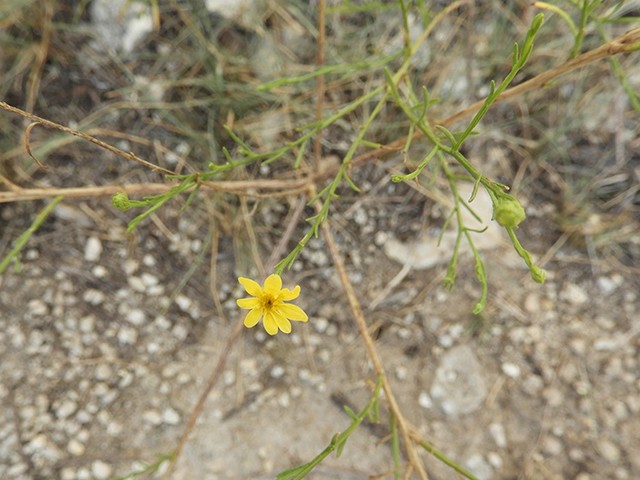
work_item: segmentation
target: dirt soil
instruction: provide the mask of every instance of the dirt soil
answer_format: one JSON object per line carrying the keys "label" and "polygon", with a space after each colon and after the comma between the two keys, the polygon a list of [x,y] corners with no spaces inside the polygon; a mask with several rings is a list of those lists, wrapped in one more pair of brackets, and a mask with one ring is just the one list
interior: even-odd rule
{"label": "dirt soil", "polygon": [[[389,245],[407,245],[436,236],[446,211],[407,185],[390,183],[390,168],[402,160],[390,157],[354,170],[353,180],[364,189],[362,195],[345,188],[332,208],[330,222],[402,410],[423,438],[482,480],[533,479],[632,480],[640,477],[640,277],[631,270],[593,257],[585,246],[569,241],[552,250],[545,267],[549,277],[544,285],[536,284],[503,244],[482,252],[490,276],[487,310],[478,316],[470,313],[481,291],[470,258],[461,259],[453,291],[442,290],[447,254],[425,269],[406,267],[389,257]],[[9,268],[0,278],[0,476],[4,480],[105,480],[127,475],[173,450],[240,313],[234,300],[246,296],[236,277],[256,274],[254,253],[266,260],[287,226],[298,199],[248,199],[245,208],[205,192],[183,213],[179,201],[171,201],[129,235],[124,230],[135,213],[114,210],[108,197],[64,201],[34,235],[21,255],[21,272]],[[343,405],[359,412],[371,397],[365,380],[374,376],[323,238],[311,241],[291,270],[282,275],[285,286],[301,285],[302,293],[297,302],[311,317],[306,324],[294,323],[292,334],[268,337],[260,325],[244,332],[179,459],[173,479],[272,479],[278,471],[309,461],[351,423]],[[31,173],[39,181],[58,186],[118,183],[126,177],[153,183],[162,179],[90,146],[71,143],[47,158],[48,171]],[[381,424],[363,424],[349,439],[340,459],[331,454],[308,479],[366,479],[394,468],[384,408]],[[566,232],[551,220],[561,207],[557,198],[532,193],[526,199],[528,216],[518,234],[526,248],[542,257]],[[3,256],[47,202],[0,203],[0,252]],[[217,309],[211,285],[211,226],[214,216],[219,219],[215,279],[222,310]],[[458,478],[454,471],[424,452],[423,457],[431,480]],[[82,106],[73,105],[51,120],[63,123],[83,116]],[[309,225],[300,220],[286,249],[292,249]],[[249,220],[256,243],[238,236]],[[597,145],[601,152],[614,150],[613,137]],[[93,92],[95,80],[73,80]],[[119,121],[136,123],[135,113]],[[269,168],[248,173],[269,176]],[[152,159],[153,148],[138,153]],[[629,151],[637,163],[640,152]]]}

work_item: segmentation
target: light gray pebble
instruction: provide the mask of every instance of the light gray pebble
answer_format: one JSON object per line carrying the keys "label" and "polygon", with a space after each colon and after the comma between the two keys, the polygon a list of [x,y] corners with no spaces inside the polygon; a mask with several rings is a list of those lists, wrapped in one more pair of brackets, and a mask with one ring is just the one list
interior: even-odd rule
{"label": "light gray pebble", "polygon": [[146,286],[143,281],[141,277],[135,276],[130,276],[127,280],[129,286],[134,290],[138,292],[145,292],[146,288]]}
{"label": "light gray pebble", "polygon": [[43,300],[39,299],[33,299],[27,303],[27,308],[32,315],[39,316],[47,315],[49,313],[49,309],[47,305]]}
{"label": "light gray pebble", "polygon": [[507,376],[514,379],[519,377],[521,372],[520,368],[517,364],[509,362],[506,362],[502,364],[501,368],[503,373]]}
{"label": "light gray pebble", "polygon": [[107,276],[108,275],[108,271],[105,267],[101,265],[97,265],[91,270],[92,274],[97,278],[103,278]]}
{"label": "light gray pebble", "polygon": [[468,469],[473,472],[478,480],[489,480],[493,475],[493,469],[489,463],[485,460],[481,454],[473,454],[467,458],[465,465]]}
{"label": "light gray pebble", "polygon": [[611,279],[607,277],[599,277],[596,282],[598,287],[605,295],[609,295],[613,293],[619,286]]}
{"label": "light gray pebble", "polygon": [[89,333],[93,331],[95,326],[95,318],[92,314],[87,316],[83,317],[79,320],[78,325],[80,331],[84,333]]}
{"label": "light gray pebble", "polygon": [[433,402],[431,398],[427,393],[423,391],[419,395],[418,402],[421,407],[427,409],[431,408],[433,406]]}
{"label": "light gray pebble", "polygon": [[93,418],[91,414],[85,410],[80,410],[76,413],[75,417],[78,422],[82,424],[86,424],[92,422]]}
{"label": "light gray pebble", "polygon": [[92,479],[92,476],[90,471],[86,468],[80,468],[76,473],[76,480],[88,480]]}
{"label": "light gray pebble", "polygon": [[161,413],[154,409],[143,412],[142,417],[144,421],[152,425],[157,426],[163,424],[163,417]]}
{"label": "light gray pebble", "polygon": [[106,480],[111,477],[113,472],[113,468],[107,463],[101,460],[95,460],[91,466],[91,472],[96,480]]}
{"label": "light gray pebble", "polygon": [[185,326],[181,325],[175,325],[172,330],[172,333],[174,337],[181,341],[185,339],[187,339],[186,338],[188,334],[188,330]]}
{"label": "light gray pebble", "polygon": [[532,396],[536,395],[540,392],[544,385],[543,379],[539,376],[534,374],[530,374],[523,380],[522,384],[522,388],[524,392]]}
{"label": "light gray pebble", "polygon": [[97,237],[93,236],[89,237],[85,245],[84,257],[86,261],[92,262],[96,262],[100,257],[103,251],[103,246],[100,240]]}
{"label": "light gray pebble", "polygon": [[142,281],[146,287],[149,287],[154,286],[159,284],[159,279],[157,276],[147,273],[143,273],[141,276]]}
{"label": "light gray pebble", "polygon": [[[139,267],[139,263],[137,260],[133,259],[127,259],[124,263],[123,268],[125,272],[128,276],[130,276],[137,271]],[[122,252],[126,255],[126,251]]]}
{"label": "light gray pebble", "polygon": [[150,296],[160,296],[164,294],[165,292],[165,287],[162,285],[155,285],[147,288],[147,294]]}
{"label": "light gray pebble", "polygon": [[563,289],[560,294],[560,298],[576,306],[586,304],[589,300],[589,296],[587,292],[581,287],[572,283],[568,283]]}
{"label": "light gray pebble", "polygon": [[489,432],[494,440],[494,441],[499,448],[505,448],[507,444],[505,428],[501,423],[491,423],[488,428]]}
{"label": "light gray pebble", "polygon": [[84,444],[75,439],[72,439],[68,442],[67,447],[67,451],[71,454],[75,456],[80,456],[84,454],[86,450],[86,448]]}
{"label": "light gray pebble", "polygon": [[159,316],[155,318],[154,322],[153,322],[155,326],[161,330],[167,330],[171,327],[171,323],[166,317],[162,316]]}
{"label": "light gray pebble", "polygon": [[182,311],[188,311],[193,305],[193,301],[189,298],[184,295],[181,294],[176,297],[175,302]]}
{"label": "light gray pebble", "polygon": [[605,438],[601,438],[598,442],[597,446],[599,451],[604,458],[608,461],[612,463],[617,463],[620,459],[621,453],[619,447],[609,440]]}
{"label": "light gray pebble", "polygon": [[156,259],[150,254],[145,254],[142,261],[145,266],[150,267],[154,267],[157,263]]}
{"label": "light gray pebble", "polygon": [[138,337],[138,333],[135,329],[125,326],[121,326],[117,334],[117,337],[120,344],[127,345],[127,344],[132,345],[136,343]]}
{"label": "light gray pebble", "polygon": [[560,390],[556,388],[552,387],[548,387],[543,390],[542,395],[547,401],[549,406],[556,407],[562,405],[564,401],[564,396]]}
{"label": "light gray pebble", "polygon": [[60,469],[60,480],[76,480],[76,472],[73,468],[67,467]]}
{"label": "light gray pebble", "polygon": [[105,299],[105,294],[101,290],[93,289],[89,289],[84,292],[82,297],[84,301],[88,303],[93,306],[97,306],[103,303]]}
{"label": "light gray pebble", "polygon": [[181,418],[179,413],[174,409],[169,407],[164,410],[162,414],[162,418],[164,423],[170,425],[176,425],[180,423]]}
{"label": "light gray pebble", "polygon": [[504,465],[504,463],[501,456],[496,452],[490,452],[488,453],[487,454],[487,459],[489,463],[494,469],[498,471],[502,469]]}
{"label": "light gray pebble", "polygon": [[72,414],[76,412],[78,407],[76,402],[72,400],[65,400],[55,409],[56,417],[60,419],[65,419],[72,415]]}
{"label": "light gray pebble", "polygon": [[542,445],[542,450],[548,455],[554,456],[562,453],[563,449],[563,445],[560,439],[553,436],[548,436],[543,439]]}
{"label": "light gray pebble", "polygon": [[134,308],[127,312],[125,317],[127,321],[134,325],[139,326],[145,323],[146,319],[146,314],[140,309]]}

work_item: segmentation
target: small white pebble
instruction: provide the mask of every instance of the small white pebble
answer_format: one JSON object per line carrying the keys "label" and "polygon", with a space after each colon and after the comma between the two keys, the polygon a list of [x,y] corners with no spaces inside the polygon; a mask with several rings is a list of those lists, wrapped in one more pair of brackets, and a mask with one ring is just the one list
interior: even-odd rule
{"label": "small white pebble", "polygon": [[142,261],[145,266],[150,267],[154,267],[156,264],[157,263],[155,257],[154,257],[150,254],[146,254],[143,258],[143,260]]}
{"label": "small white pebble", "polygon": [[501,457],[498,453],[494,452],[490,452],[486,455],[489,463],[494,469],[499,471],[503,468],[504,464],[504,463]]}
{"label": "small white pebble", "polygon": [[514,363],[506,362],[502,364],[502,372],[507,376],[513,378],[518,378],[520,375],[521,371],[520,367],[516,364]]}
{"label": "small white pebble", "polygon": [[159,282],[159,278],[154,275],[148,273],[144,273],[140,276],[145,286],[148,287],[154,286],[158,284]]}
{"label": "small white pebble", "polygon": [[232,370],[225,370],[223,374],[223,381],[226,386],[230,386],[231,385],[235,382],[236,376],[235,372]]}
{"label": "small white pebble", "polygon": [[129,259],[125,260],[123,268],[126,274],[129,276],[133,275],[133,273],[135,273],[139,267],[139,263],[137,260],[133,259]]}
{"label": "small white pebble", "polygon": [[421,407],[427,409],[431,408],[433,406],[433,402],[430,396],[425,392],[421,392],[418,399],[418,402]]}
{"label": "small white pebble", "polygon": [[108,275],[108,271],[105,267],[101,265],[97,265],[91,270],[92,274],[97,278],[103,278]]}
{"label": "small white pebble", "polygon": [[272,378],[276,378],[274,379],[280,378],[284,375],[285,371],[285,370],[282,366],[278,365],[277,365],[272,368],[270,373]]}
{"label": "small white pebble", "polygon": [[571,283],[566,285],[560,294],[561,299],[569,302],[574,305],[582,305],[589,301],[589,296],[587,292],[582,288],[575,284]]}
{"label": "small white pebble", "polygon": [[37,249],[31,249],[27,251],[25,255],[25,259],[31,261],[36,260],[38,259],[40,255]]}
{"label": "small white pebble", "polygon": [[83,300],[93,306],[97,306],[103,303],[105,299],[105,294],[101,290],[93,289],[87,289],[83,294]]}
{"label": "small white pebble", "polygon": [[597,285],[602,292],[606,295],[610,295],[616,290],[618,286],[615,281],[607,277],[599,277],[596,282]]}
{"label": "small white pebble", "polygon": [[144,292],[146,289],[146,287],[142,279],[142,278],[135,276],[130,276],[127,280],[128,283],[130,287],[134,290],[138,292]]}
{"label": "small white pebble", "polygon": [[176,425],[180,423],[181,418],[179,413],[173,408],[169,407],[163,411],[162,418],[164,423],[170,425]]}
{"label": "small white pebble", "polygon": [[176,297],[175,301],[178,306],[181,310],[186,311],[193,305],[193,301],[187,297],[181,294]]}
{"label": "small white pebble", "polygon": [[55,410],[57,418],[62,419],[68,418],[71,415],[77,410],[77,403],[72,400],[66,400]]}
{"label": "small white pebble", "polygon": [[137,340],[138,334],[136,330],[130,327],[122,326],[119,330],[117,336],[119,343],[124,345],[129,344],[134,344]]}
{"label": "small white pebble", "polygon": [[111,375],[112,374],[112,370],[109,364],[104,363],[97,365],[95,372],[95,378],[98,380],[104,380],[108,379]]}
{"label": "small white pebble", "polygon": [[313,321],[313,325],[317,332],[322,333],[326,330],[329,324],[329,322],[326,318],[320,317],[318,318],[317,318]]}
{"label": "small white pebble", "polygon": [[106,480],[111,477],[113,471],[112,467],[108,464],[100,460],[95,460],[91,466],[91,472],[96,480]]}
{"label": "small white pebble", "polygon": [[87,241],[85,245],[84,257],[86,261],[93,262],[97,261],[100,257],[103,251],[103,247],[101,241],[97,237],[91,236]]}
{"label": "small white pebble", "polygon": [[79,321],[78,325],[81,332],[85,333],[89,333],[93,331],[95,327],[95,317],[91,315],[87,315],[89,316],[82,317]]}
{"label": "small white pebble", "polygon": [[28,302],[27,307],[30,313],[34,315],[41,316],[45,315],[49,313],[49,309],[46,303],[40,299],[34,299]]}
{"label": "small white pebble", "polygon": [[135,325],[141,325],[145,323],[146,319],[146,315],[142,310],[138,309],[131,309],[126,315],[126,320]]}
{"label": "small white pebble", "polygon": [[499,423],[493,423],[489,425],[488,429],[496,444],[500,448],[505,448],[507,444],[506,438],[506,434],[505,429],[503,425]]}
{"label": "small white pebble", "polygon": [[154,325],[160,329],[163,330],[168,330],[171,326],[171,322],[164,316],[158,316],[154,321]]}
{"label": "small white pebble", "polygon": [[599,451],[606,460],[612,463],[617,463],[620,459],[621,453],[619,447],[614,444],[609,440],[604,438],[599,441],[597,446]]}
{"label": "small white pebble", "polygon": [[148,410],[144,412],[143,411],[142,417],[144,421],[152,425],[157,426],[163,423],[163,416],[156,410]]}
{"label": "small white pebble", "polygon": [[72,439],[68,442],[67,447],[67,451],[71,454],[75,456],[80,456],[84,454],[86,450],[86,448],[84,444],[75,439]]}

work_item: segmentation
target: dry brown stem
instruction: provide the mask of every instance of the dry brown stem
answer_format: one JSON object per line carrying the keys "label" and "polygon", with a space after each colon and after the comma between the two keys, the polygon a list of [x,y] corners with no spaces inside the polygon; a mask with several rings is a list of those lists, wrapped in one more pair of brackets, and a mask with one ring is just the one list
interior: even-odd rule
{"label": "dry brown stem", "polygon": [[[363,340],[368,356],[372,363],[375,375],[383,377],[383,388],[389,407],[396,419],[398,428],[402,435],[410,464],[422,480],[429,480],[412,440],[410,425],[405,419],[399,407],[384,370],[382,362],[377,352],[374,341],[369,332],[365,318],[353,287],[349,279],[341,256],[332,234],[329,222],[325,222],[322,228],[327,246],[347,297],[356,325]],[[321,212],[322,204],[318,199],[313,205],[317,213]],[[310,196],[315,196],[315,192]]]}

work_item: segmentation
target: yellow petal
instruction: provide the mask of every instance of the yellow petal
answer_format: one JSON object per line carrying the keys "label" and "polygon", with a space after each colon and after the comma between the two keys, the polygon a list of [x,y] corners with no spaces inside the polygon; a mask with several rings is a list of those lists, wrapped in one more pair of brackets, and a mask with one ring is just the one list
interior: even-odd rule
{"label": "yellow petal", "polygon": [[285,301],[289,301],[294,299],[298,297],[300,293],[300,287],[296,286],[292,292],[288,289],[282,289],[278,296],[278,300]]}
{"label": "yellow petal", "polygon": [[264,285],[263,290],[264,291],[271,294],[276,297],[280,291],[282,287],[282,281],[279,275],[273,274],[266,278]]}
{"label": "yellow petal", "polygon": [[278,311],[290,320],[307,322],[308,317],[304,311],[299,307],[295,305],[289,304],[278,305]]}
{"label": "yellow petal", "polygon": [[278,327],[281,330],[285,333],[288,334],[290,333],[292,328],[291,324],[287,318],[283,315],[278,313],[274,313],[273,316]]}
{"label": "yellow petal", "polygon": [[275,335],[278,331],[278,327],[272,313],[268,312],[266,312],[263,320],[263,324],[265,329],[269,335]]}
{"label": "yellow petal", "polygon": [[258,306],[260,302],[259,303],[259,299],[255,298],[246,298],[242,299],[238,299],[237,301],[237,305],[242,308],[247,309],[252,309]]}
{"label": "yellow petal", "polygon": [[250,328],[251,328],[256,325],[262,316],[262,310],[257,308],[255,308],[249,312],[245,318],[244,323],[245,327]]}
{"label": "yellow petal", "polygon": [[251,279],[240,277],[238,279],[239,283],[243,285],[248,294],[254,296],[258,296],[262,291],[262,290],[259,284]]}

